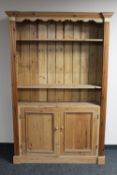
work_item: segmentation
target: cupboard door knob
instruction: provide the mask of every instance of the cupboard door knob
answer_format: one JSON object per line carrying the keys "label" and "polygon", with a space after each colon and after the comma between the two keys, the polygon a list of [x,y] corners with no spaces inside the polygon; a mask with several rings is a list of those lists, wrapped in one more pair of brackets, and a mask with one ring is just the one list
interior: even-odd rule
{"label": "cupboard door knob", "polygon": [[64,129],[62,126],[60,129],[61,133]]}
{"label": "cupboard door knob", "polygon": [[58,127],[56,127],[55,126],[54,131],[57,131],[58,129]]}

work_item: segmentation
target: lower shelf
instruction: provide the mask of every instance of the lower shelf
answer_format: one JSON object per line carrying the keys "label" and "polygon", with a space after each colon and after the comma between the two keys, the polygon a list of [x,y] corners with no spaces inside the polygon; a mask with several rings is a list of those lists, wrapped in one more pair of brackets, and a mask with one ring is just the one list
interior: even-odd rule
{"label": "lower shelf", "polygon": [[66,106],[70,107],[75,106],[76,108],[76,106],[80,107],[84,106],[82,107],[96,107],[100,108],[100,105],[94,103],[86,102],[18,102],[18,106],[22,106],[20,107],[25,106],[30,106],[34,107],[32,106],[36,107],[40,106],[38,107],[47,107],[45,106],[50,107],[66,107]]}

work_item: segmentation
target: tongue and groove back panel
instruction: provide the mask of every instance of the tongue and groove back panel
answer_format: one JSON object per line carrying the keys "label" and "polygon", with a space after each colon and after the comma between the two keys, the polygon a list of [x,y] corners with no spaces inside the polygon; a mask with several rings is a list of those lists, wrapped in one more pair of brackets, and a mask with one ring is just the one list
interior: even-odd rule
{"label": "tongue and groove back panel", "polygon": [[[22,22],[17,22],[16,26],[17,36],[16,35],[17,41],[17,86],[22,88],[18,88],[18,95],[19,101],[32,101],[55,102],[53,101],[62,102],[89,102],[100,103],[100,96],[101,94],[100,89],[86,89],[88,88],[80,89],[60,89],[62,88],[54,89],[42,89],[34,88],[34,86],[45,85],[94,85],[101,86],[102,66],[102,49],[103,44],[101,40],[103,39],[103,24],[92,22],[72,22],[68,21],[62,22],[58,22],[50,21],[46,22],[38,21],[33,22],[27,21]],[[99,39],[100,42],[94,41],[95,39]],[[88,39],[92,39],[93,40],[89,42]],[[23,88],[24,87],[33,87],[31,88]],[[78,43],[77,40],[82,40]]]}

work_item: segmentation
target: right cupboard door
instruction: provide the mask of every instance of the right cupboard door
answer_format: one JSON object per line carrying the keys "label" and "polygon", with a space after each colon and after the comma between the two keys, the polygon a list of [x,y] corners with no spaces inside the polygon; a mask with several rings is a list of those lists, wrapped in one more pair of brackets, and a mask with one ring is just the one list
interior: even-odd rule
{"label": "right cupboard door", "polygon": [[60,132],[61,147],[60,145],[61,150],[61,154],[73,154],[78,155],[76,154],[85,155],[96,155],[98,150],[98,141],[99,123],[99,116],[97,111],[92,109],[93,110],[84,108],[86,109],[85,110],[75,109],[70,109],[64,110],[61,116]]}

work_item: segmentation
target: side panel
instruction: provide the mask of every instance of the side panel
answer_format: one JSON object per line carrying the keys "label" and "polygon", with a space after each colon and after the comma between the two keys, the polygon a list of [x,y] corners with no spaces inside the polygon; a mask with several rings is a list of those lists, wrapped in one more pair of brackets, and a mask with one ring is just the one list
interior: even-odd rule
{"label": "side panel", "polygon": [[11,71],[12,87],[12,99],[13,115],[13,119],[14,135],[14,153],[15,155],[19,155],[19,140],[18,125],[18,116],[17,101],[17,82],[16,78],[17,80],[16,75],[16,26],[15,21],[10,21],[11,42]]}
{"label": "side panel", "polygon": [[105,131],[106,115],[106,108],[107,92],[107,84],[108,68],[108,57],[109,41],[109,22],[105,22],[104,25],[104,38],[103,53],[103,63],[102,78],[102,88],[101,103],[101,112],[100,127],[100,136],[99,140],[100,138],[99,149],[99,155],[104,155],[104,145],[105,135]]}

